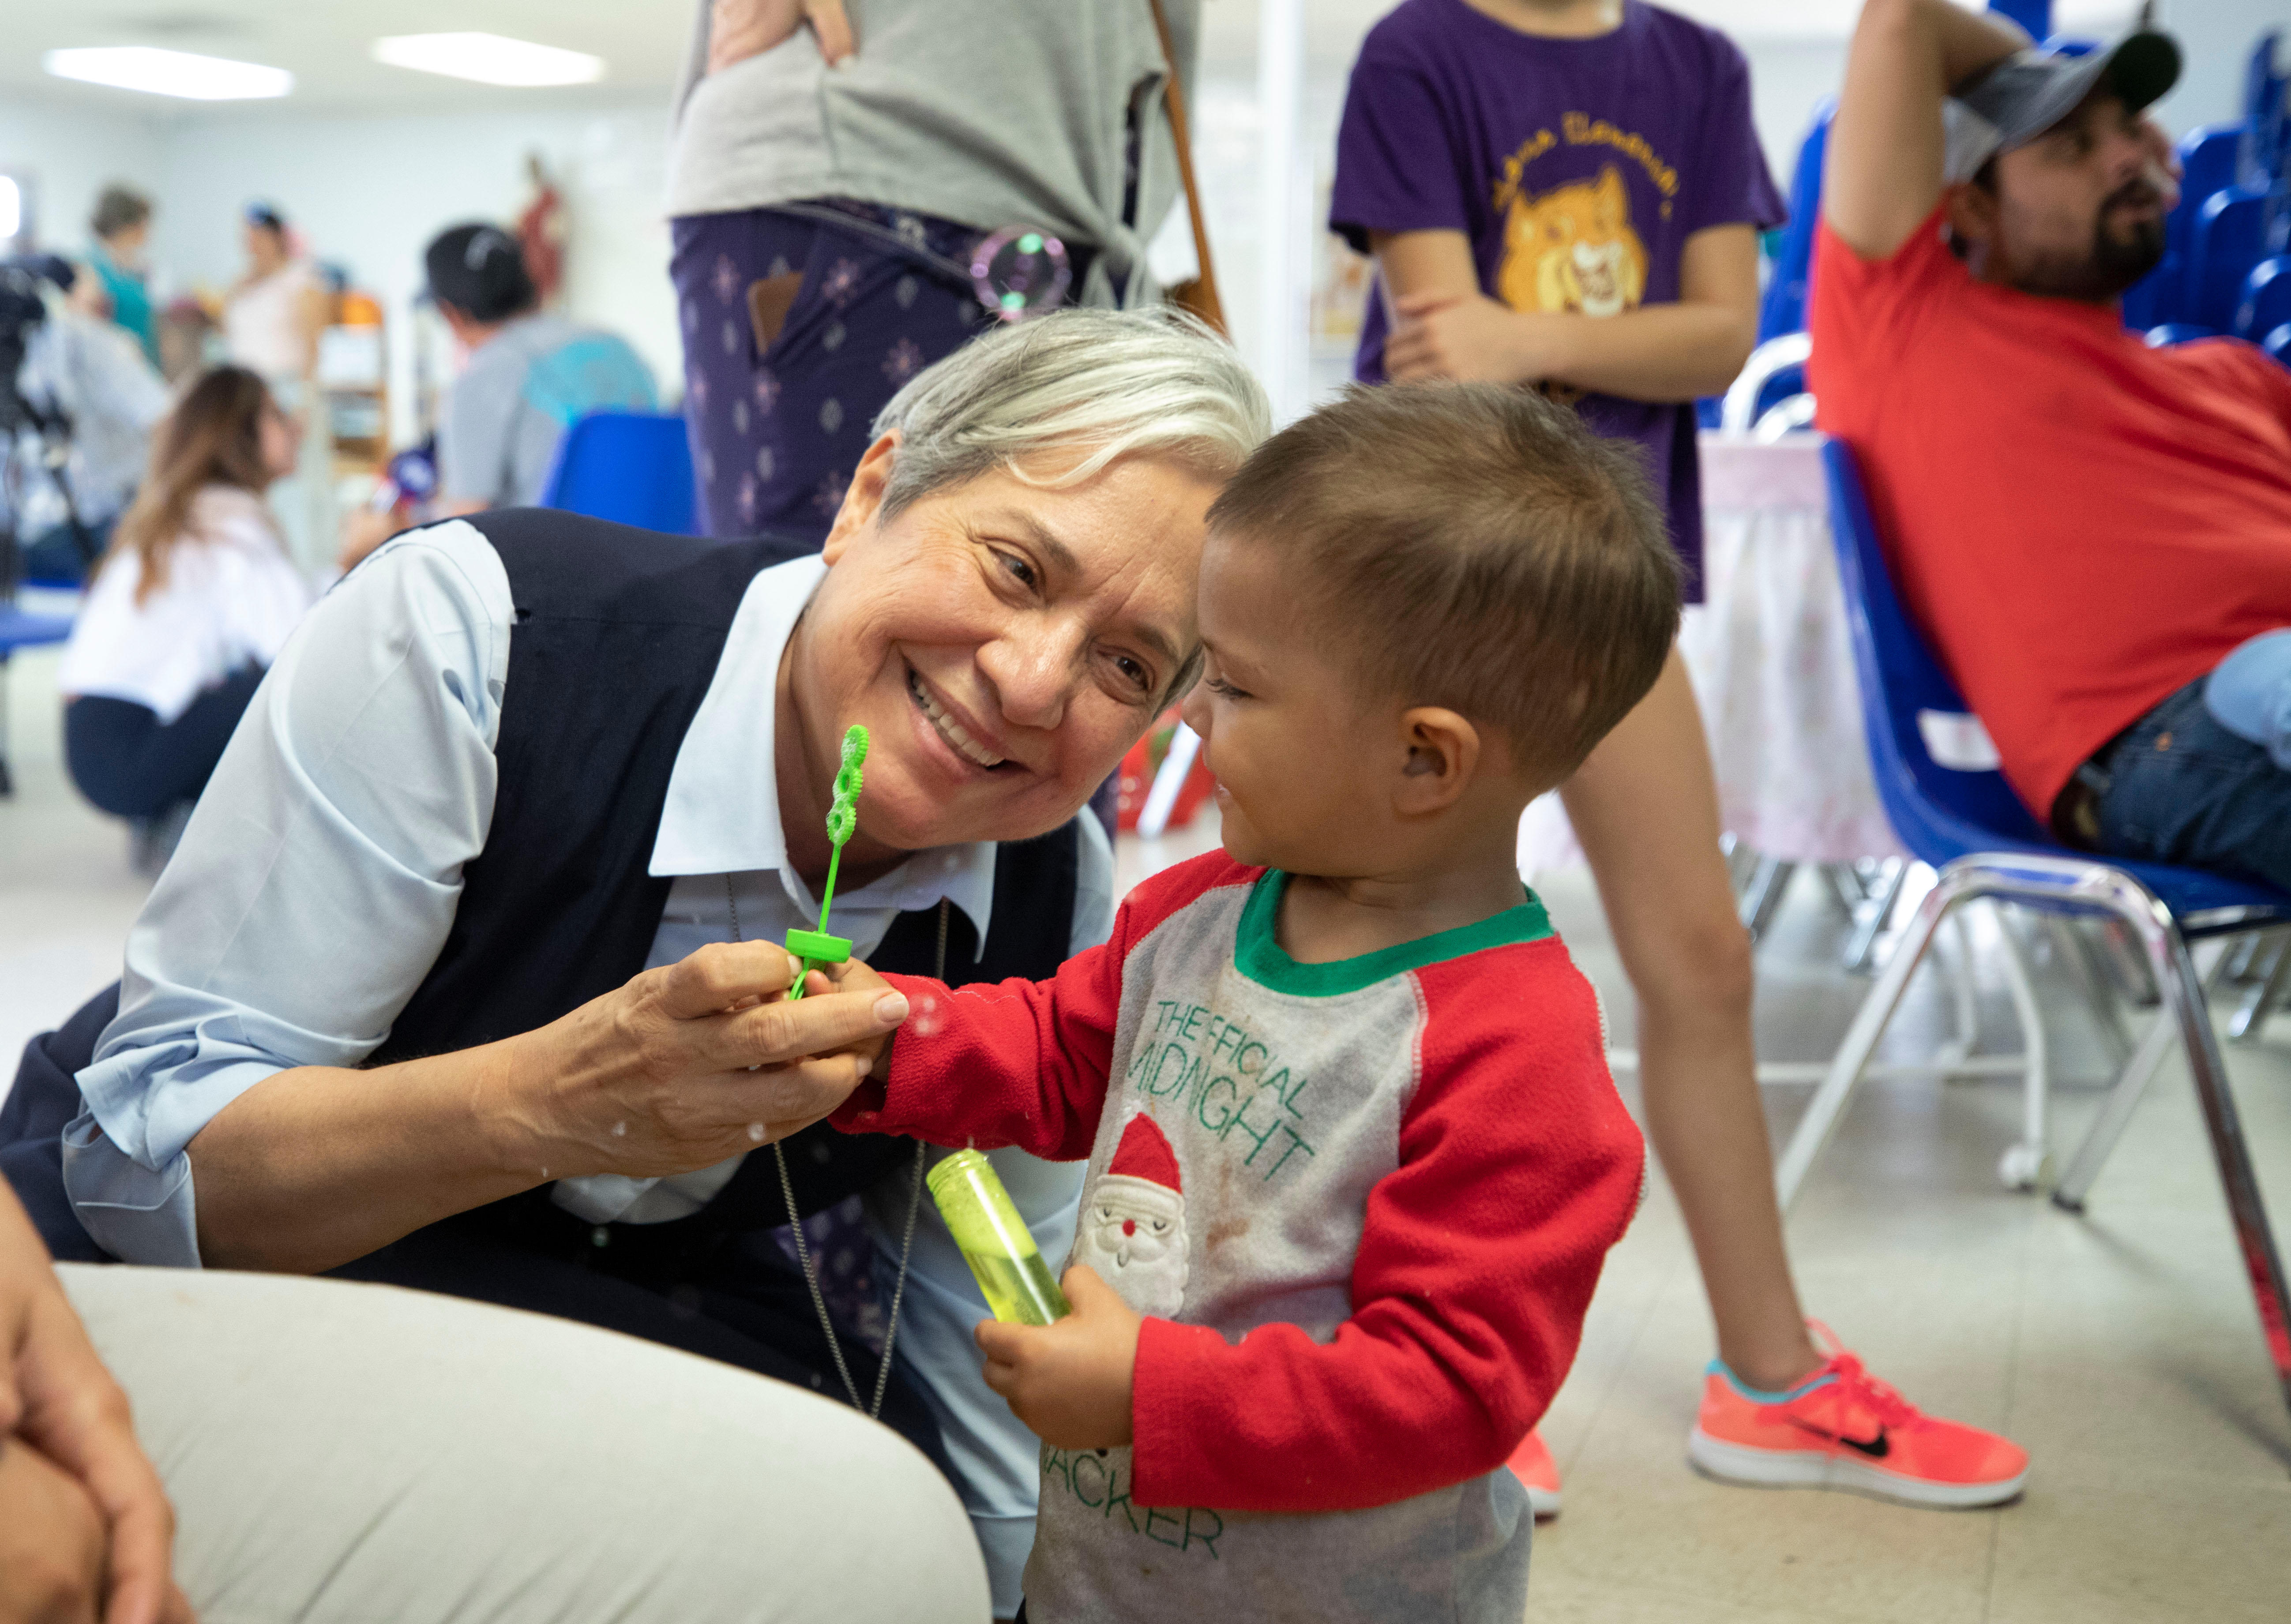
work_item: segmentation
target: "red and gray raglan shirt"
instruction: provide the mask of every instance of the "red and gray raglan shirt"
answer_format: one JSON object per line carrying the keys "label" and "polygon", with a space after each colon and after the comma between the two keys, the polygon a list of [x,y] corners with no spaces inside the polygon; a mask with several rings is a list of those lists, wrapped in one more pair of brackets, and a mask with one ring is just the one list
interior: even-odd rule
{"label": "red and gray raglan shirt", "polygon": [[1547,1406],[1572,1362],[1604,1255],[1630,1221],[1643,1184],[1644,1145],[1608,1074],[1597,1000],[1533,898],[1490,920],[1352,960],[1303,965],[1281,949],[1275,929],[1287,876],[1211,854],[1150,879],[1123,902],[1110,941],[1073,959],[1051,980],[965,987],[894,976],[913,1007],[882,1080],[864,1085],[835,1118],[840,1126],[1090,1162],[1074,1250],[1142,1314],[1129,1448],[1045,1451],[1037,1544],[1025,1578],[1029,1616],[1041,1623],[1127,1619],[1519,1620],[1531,1527],[1523,1490],[1501,1465]]}

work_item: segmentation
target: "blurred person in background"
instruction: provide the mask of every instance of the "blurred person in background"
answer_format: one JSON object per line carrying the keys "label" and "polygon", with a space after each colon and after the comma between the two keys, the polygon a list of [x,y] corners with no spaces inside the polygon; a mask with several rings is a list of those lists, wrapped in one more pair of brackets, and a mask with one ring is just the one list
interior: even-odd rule
{"label": "blurred person in background", "polygon": [[48,255],[26,263],[36,279],[45,312],[27,335],[16,385],[28,402],[55,422],[66,454],[60,480],[20,464],[10,494],[22,505],[12,516],[25,543],[20,559],[22,578],[44,584],[76,584],[107,544],[115,521],[129,503],[145,469],[152,430],[167,410],[167,390],[127,331],[89,311],[83,299],[97,276]]}
{"label": "blurred person in background", "polygon": [[328,324],[333,298],[324,275],[296,241],[280,211],[268,203],[254,203],[245,211],[242,235],[249,267],[226,295],[222,326],[227,358],[262,377],[277,405],[301,430],[301,461],[272,494],[271,505],[291,556],[306,575],[315,577],[328,565],[338,543],[331,425],[315,378],[320,334]]}
{"label": "blurred person in background", "polygon": [[153,207],[146,196],[125,185],[116,183],[106,186],[100,195],[89,224],[92,239],[86,261],[109,304],[109,318],[136,338],[148,362],[156,369],[160,362],[154,308],[149,296],[147,255]]}
{"label": "blurred person in background", "polygon": [[[1145,249],[1178,194],[1180,178],[1162,95],[1172,61],[1191,76],[1201,0],[1158,0],[1171,35],[1166,55],[1156,28],[1157,0],[872,0],[848,14],[842,0],[702,0],[673,117],[670,166],[672,263],[687,365],[685,406],[708,534],[724,538],[768,532],[822,543],[882,405],[909,379],[995,322],[971,277],[974,249],[999,229],[1038,231],[1061,245],[1068,280],[1063,302],[1131,308],[1154,295]],[[1034,284],[1055,278],[1046,254]]]}
{"label": "blurred person in background", "polygon": [[[542,311],[542,298],[517,237],[490,224],[457,225],[433,239],[425,252],[427,291],[468,359],[446,397],[437,438],[437,497],[430,511],[438,518],[539,502],[565,432],[583,415],[601,410],[656,411],[659,398],[651,373],[631,345],[615,334]],[[347,520],[340,564],[347,570],[400,527],[392,513],[358,512]]]}
{"label": "blurred person in background", "polygon": [[149,476],[96,570],[60,667],[68,767],[79,791],[100,809],[135,823],[137,865],[151,872],[165,861],[262,676],[313,599],[308,584],[288,559],[264,493],[295,469],[301,432],[254,372],[225,366],[199,379],[160,428]]}

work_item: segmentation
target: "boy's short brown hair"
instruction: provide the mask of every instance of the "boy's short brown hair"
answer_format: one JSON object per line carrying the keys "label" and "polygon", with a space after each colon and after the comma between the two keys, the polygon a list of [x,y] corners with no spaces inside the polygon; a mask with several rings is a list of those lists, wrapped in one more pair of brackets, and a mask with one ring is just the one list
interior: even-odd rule
{"label": "boy's short brown hair", "polygon": [[1376,691],[1450,709],[1499,728],[1540,788],[1563,781],[1654,683],[1679,625],[1680,574],[1660,507],[1633,446],[1594,437],[1574,412],[1516,386],[1440,383],[1355,388],[1261,445],[1209,510],[1212,532],[1281,550],[1306,602],[1315,600],[1344,623],[1330,639]]}

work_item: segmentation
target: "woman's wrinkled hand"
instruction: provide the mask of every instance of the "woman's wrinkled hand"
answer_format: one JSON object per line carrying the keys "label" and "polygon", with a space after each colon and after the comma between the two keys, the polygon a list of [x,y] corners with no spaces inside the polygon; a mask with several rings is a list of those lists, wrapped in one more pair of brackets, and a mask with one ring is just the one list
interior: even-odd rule
{"label": "woman's wrinkled hand", "polygon": [[818,981],[800,1001],[784,998],[800,964],[781,945],[752,941],[705,945],[678,963],[651,969],[535,1033],[504,1046],[510,1072],[498,1100],[484,1103],[516,1159],[532,1159],[545,1179],[607,1172],[646,1178],[696,1170],[808,1127],[837,1108],[864,1076],[881,1041],[907,1017],[907,1000],[880,984],[846,991]]}
{"label": "woman's wrinkled hand", "polygon": [[779,46],[808,21],[815,34],[822,58],[832,67],[856,52],[856,37],[841,0],[711,0],[707,72],[711,74]]}

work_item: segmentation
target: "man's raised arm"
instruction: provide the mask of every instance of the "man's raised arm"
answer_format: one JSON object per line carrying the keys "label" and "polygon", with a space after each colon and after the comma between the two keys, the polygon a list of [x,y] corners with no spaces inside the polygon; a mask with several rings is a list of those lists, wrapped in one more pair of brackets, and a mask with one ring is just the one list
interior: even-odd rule
{"label": "man's raised arm", "polygon": [[2007,20],[1966,11],[1947,0],[1867,0],[1852,39],[1840,99],[1828,147],[1822,208],[1832,232],[1866,259],[1889,258],[1932,211],[1941,192],[1944,151],[1941,100],[1947,92],[2030,42],[2024,33]]}

